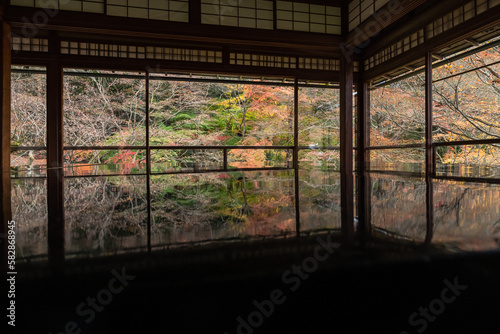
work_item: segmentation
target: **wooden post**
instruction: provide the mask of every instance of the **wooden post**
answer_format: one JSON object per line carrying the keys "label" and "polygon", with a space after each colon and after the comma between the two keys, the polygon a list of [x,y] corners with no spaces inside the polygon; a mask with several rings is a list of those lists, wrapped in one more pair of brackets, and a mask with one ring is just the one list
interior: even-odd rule
{"label": "wooden post", "polygon": [[358,222],[358,231],[362,234],[369,234],[371,231],[371,215],[370,176],[369,172],[370,164],[370,152],[366,148],[370,146],[370,101],[369,82],[361,78],[359,81],[357,94],[358,98],[357,121],[357,131],[358,135],[357,146],[357,175],[358,179],[357,186]]}
{"label": "wooden post", "polygon": [[48,221],[48,251],[49,261],[52,266],[56,267],[62,264],[64,260],[64,234],[65,230],[64,207],[64,181],[63,158],[63,70],[58,62],[57,58],[59,46],[59,39],[55,36],[49,37],[49,50],[51,59],[47,68],[47,185]]}
{"label": "wooden post", "polygon": [[152,219],[151,196],[151,160],[150,137],[150,74],[149,70],[146,70],[145,87],[145,114],[146,120],[145,119],[146,134],[146,181],[147,183],[146,188],[147,210],[147,244],[148,254],[152,253],[151,252],[151,229]]}
{"label": "wooden post", "polygon": [[426,217],[427,221],[426,242],[429,243],[432,241],[434,225],[433,198],[433,181],[432,179],[434,175],[434,152],[432,144],[433,138],[433,118],[432,114],[433,110],[432,74],[432,52],[427,52],[425,60],[425,164],[426,186]]}
{"label": "wooden post", "polygon": [[201,24],[201,0],[190,0],[189,3],[189,23],[192,24]]}
{"label": "wooden post", "polygon": [[299,109],[299,89],[298,80],[299,79],[295,78],[294,87],[294,108],[293,112],[294,118],[294,140],[293,159],[294,173],[295,195],[295,201],[296,223],[296,233],[297,237],[300,237],[300,190],[299,167],[298,155],[299,145],[299,119],[298,115]]}
{"label": "wooden post", "polygon": [[341,227],[343,236],[349,240],[353,238],[354,234],[354,226],[353,171],[353,92],[354,64],[353,59],[347,59],[347,55],[342,54],[340,65],[340,144],[341,194],[341,211],[342,225]]}
{"label": "wooden post", "polygon": [[2,116],[1,119],[1,162],[0,166],[2,175],[0,187],[1,205],[1,211],[0,234],[1,232],[0,240],[2,247],[2,268],[7,265],[7,232],[8,222],[12,220],[11,201],[10,155],[11,125],[10,119],[11,97],[11,54],[10,33],[11,31],[9,23],[4,22],[2,17],[1,26],[1,60],[0,75]]}

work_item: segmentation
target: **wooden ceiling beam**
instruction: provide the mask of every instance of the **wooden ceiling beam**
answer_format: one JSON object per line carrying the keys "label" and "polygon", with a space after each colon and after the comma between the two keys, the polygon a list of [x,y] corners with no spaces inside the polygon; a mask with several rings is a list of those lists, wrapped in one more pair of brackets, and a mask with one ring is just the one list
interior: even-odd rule
{"label": "wooden ceiling beam", "polygon": [[471,1],[469,0],[456,0],[452,1],[432,0],[428,0],[426,3],[407,14],[391,26],[381,31],[377,36],[372,38],[368,44],[363,50],[363,57],[368,58],[408,36],[423,28],[428,24],[457,8],[458,8]]}
{"label": "wooden ceiling beam", "polygon": [[[253,29],[246,28],[159,21],[140,19],[108,16],[101,14],[61,11],[56,15],[49,19],[47,23],[41,26],[31,25],[33,31],[50,30],[72,34],[88,34],[113,36],[113,39],[149,39],[159,41],[165,40],[188,44],[195,44],[228,45],[240,47],[256,47],[293,50],[306,50],[310,53],[338,53],[339,47],[342,40],[341,36],[300,32],[293,31]],[[32,8],[8,7],[5,16],[5,20],[11,23],[13,28],[26,29],[26,17],[33,17],[38,9]]]}
{"label": "wooden ceiling beam", "polygon": [[473,46],[476,47],[480,46],[480,43],[477,41],[471,38],[467,38],[467,39],[464,40]]}
{"label": "wooden ceiling beam", "polygon": [[381,30],[393,25],[397,21],[409,12],[417,8],[426,2],[426,0],[399,0],[395,1],[393,0],[386,4],[375,13],[369,17],[353,30],[348,33],[347,38],[347,44],[354,47],[368,43],[367,41],[371,42],[371,38],[379,34]]}
{"label": "wooden ceiling beam", "polygon": [[[264,45],[255,45],[251,44],[241,45],[236,45],[229,43],[215,43],[180,41],[176,39],[168,39],[140,38],[124,36],[119,36],[107,34],[98,34],[71,32],[58,32],[59,39],[73,41],[78,41],[90,43],[121,43],[140,46],[176,47],[183,48],[208,49],[212,50],[217,49],[221,50],[226,49],[237,52],[242,52],[277,55],[278,54],[290,56],[324,57],[329,58],[339,58],[339,54],[338,50],[334,51],[330,50],[312,49],[306,45],[302,47],[298,46],[293,47],[275,47]],[[19,30],[14,30],[15,34]]]}
{"label": "wooden ceiling beam", "polygon": [[[233,65],[217,63],[203,63],[183,61],[170,61],[151,59],[133,59],[106,57],[98,57],[67,55],[59,55],[58,60],[63,67],[68,68],[95,69],[125,71],[144,71],[148,68],[157,71],[175,73],[215,74],[226,75],[260,76],[281,78],[286,77],[292,78],[296,77],[300,80],[318,81],[325,82],[338,82],[340,79],[338,71],[328,71],[305,69],[294,69],[266,67]],[[37,53],[38,57],[32,52],[21,52],[17,54],[13,54],[12,63],[19,65],[46,66],[51,59],[45,54]]]}
{"label": "wooden ceiling beam", "polygon": [[337,7],[341,7],[349,0],[289,0],[287,1],[293,2],[311,4],[324,5]]}
{"label": "wooden ceiling beam", "polygon": [[425,56],[427,52],[435,52],[447,46],[461,41],[471,36],[494,26],[500,23],[500,10],[493,8],[473,18],[430,39],[423,44],[414,48],[409,51],[367,71],[364,76],[368,79],[373,79],[382,75],[393,69],[405,66],[410,63]]}

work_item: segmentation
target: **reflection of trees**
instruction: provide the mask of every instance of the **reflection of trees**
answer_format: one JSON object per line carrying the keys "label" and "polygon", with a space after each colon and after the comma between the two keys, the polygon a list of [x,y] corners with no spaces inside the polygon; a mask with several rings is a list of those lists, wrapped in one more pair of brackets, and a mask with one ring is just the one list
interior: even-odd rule
{"label": "reflection of trees", "polygon": [[17,232],[16,239],[16,243],[20,258],[35,255],[47,254],[47,222],[48,218],[47,205],[46,179],[19,179],[17,180],[12,180],[12,209],[13,219],[16,223]]}
{"label": "reflection of trees", "polygon": [[500,196],[500,190],[497,185],[468,184],[456,182],[439,182],[434,184],[435,194],[434,198],[435,222],[435,238],[440,241],[451,240],[459,238],[472,237],[488,237],[497,236],[500,231],[500,208],[498,205],[498,199]]}
{"label": "reflection of trees", "polygon": [[244,173],[241,180],[241,184],[240,189],[243,200],[240,207],[238,217],[241,219],[252,214],[252,212],[247,199],[247,181],[245,176]]}
{"label": "reflection of trees", "polygon": [[[434,200],[433,204],[434,216],[434,240],[439,241],[448,241],[468,237],[491,237],[500,233],[500,208],[497,203],[500,196],[500,189],[495,185],[469,184],[450,181],[442,182],[437,181],[433,184]],[[374,227],[381,228],[403,236],[421,239],[425,236],[426,226],[426,211],[425,202],[426,184],[418,179],[404,179],[400,177],[378,175],[372,178],[372,223]]]}
{"label": "reflection of trees", "polygon": [[436,215],[436,220],[438,222],[437,227],[442,219],[450,220],[452,212],[455,217],[456,222],[456,226],[459,227],[460,225],[460,213],[464,199],[467,194],[471,189],[467,188],[455,196],[450,196],[447,202],[449,203],[441,202],[438,205],[439,210],[436,210],[439,215],[440,216]]}
{"label": "reflection of trees", "polygon": [[[234,172],[230,173],[157,176],[152,177],[152,226],[153,241],[158,236],[168,236],[164,243],[192,242],[236,237],[280,235],[294,231],[295,222],[293,178],[290,172]],[[98,177],[66,179],[65,195],[67,252],[107,252],[145,246],[147,213],[145,176],[130,177]],[[497,185],[479,185],[437,181],[434,185],[434,202],[435,240],[440,241],[455,240],[460,237],[489,237],[500,233],[500,208],[497,203],[500,191]],[[425,234],[425,183],[419,179],[407,179],[389,176],[372,178],[372,222],[375,228],[381,228],[403,236],[422,239]],[[13,206],[14,218],[18,223],[18,246],[22,257],[46,253],[47,223],[46,198],[46,183],[44,179],[24,179],[13,181]],[[317,170],[308,171],[302,170],[300,178],[301,231],[340,227],[340,182],[338,174]]]}
{"label": "reflection of trees", "polygon": [[293,201],[289,194],[290,181],[288,174],[264,175],[257,173],[223,173],[225,174],[175,175],[153,177],[152,196],[153,220],[152,224],[153,232],[159,235],[166,234],[170,236],[170,242],[189,241],[207,239],[243,236],[249,234],[275,234],[281,229],[287,230],[287,226],[276,227],[274,223],[284,217],[291,215],[293,210]]}
{"label": "reflection of trees", "polygon": [[316,169],[310,170],[300,170],[300,199],[301,221],[301,230],[312,230],[322,228],[340,228],[340,174],[336,172],[324,171]]}
{"label": "reflection of trees", "polygon": [[402,236],[423,240],[426,232],[426,183],[419,179],[409,179],[393,176],[378,176],[372,178],[372,189],[371,193],[372,211],[372,223],[374,227],[381,228]]}
{"label": "reflection of trees", "polygon": [[65,195],[65,207],[67,239],[69,243],[69,251],[79,249],[83,244],[88,246],[90,242],[93,249],[110,250],[127,237],[133,237],[131,246],[135,246],[135,237],[146,235],[147,204],[145,198],[145,177],[98,177],[96,178],[74,178],[66,180]]}

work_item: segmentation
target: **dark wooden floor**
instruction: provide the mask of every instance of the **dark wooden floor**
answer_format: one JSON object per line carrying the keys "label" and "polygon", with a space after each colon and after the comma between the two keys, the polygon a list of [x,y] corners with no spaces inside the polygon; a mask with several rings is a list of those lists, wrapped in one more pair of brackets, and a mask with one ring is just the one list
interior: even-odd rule
{"label": "dark wooden floor", "polygon": [[[362,244],[337,249],[315,270],[311,269],[308,277],[290,272],[292,266],[313,265],[311,257],[318,246],[317,236],[300,240],[285,240],[207,247],[158,253],[69,262],[61,272],[52,274],[41,265],[24,266],[25,274],[18,275],[17,298],[17,333],[260,333],[500,333],[498,325],[500,306],[500,253],[451,254],[440,248],[428,248],[408,243],[374,239]],[[121,292],[110,292],[109,282],[114,278],[113,269],[131,276]],[[109,305],[98,304],[92,320],[88,297],[107,302],[110,295]],[[419,307],[429,307],[438,314],[419,315]],[[118,289],[121,284],[113,279],[113,288]],[[450,284],[459,286],[455,293],[449,288]],[[415,312],[413,326],[408,318]],[[272,298],[277,302],[266,302]]]}

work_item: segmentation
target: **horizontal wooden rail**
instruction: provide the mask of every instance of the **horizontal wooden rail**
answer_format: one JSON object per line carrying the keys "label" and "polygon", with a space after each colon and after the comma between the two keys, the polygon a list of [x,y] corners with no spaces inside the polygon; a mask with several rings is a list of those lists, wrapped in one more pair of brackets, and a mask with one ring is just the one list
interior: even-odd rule
{"label": "horizontal wooden rail", "polygon": [[181,150],[192,149],[223,150],[236,150],[241,149],[245,150],[258,149],[265,149],[288,150],[292,150],[295,148],[292,146],[221,146],[205,145],[188,146],[182,145],[184,146],[150,146],[151,150]]}
{"label": "horizontal wooden rail", "polygon": [[416,177],[421,178],[425,177],[425,173],[423,172],[408,172],[392,170],[369,170],[370,175],[371,174],[382,174],[398,176],[411,177]]}
{"label": "horizontal wooden rail", "polygon": [[340,147],[336,146],[332,147],[330,146],[317,146],[312,145],[308,146],[299,146],[298,149],[301,150],[340,150]]}
{"label": "horizontal wooden rail", "polygon": [[11,151],[21,151],[28,150],[26,151],[33,150],[47,150],[47,147],[43,146],[24,146],[26,147],[18,146],[11,146]]}
{"label": "horizontal wooden rail", "polygon": [[[155,146],[151,145],[149,149],[156,150],[197,150],[201,149],[212,150],[222,150],[241,149],[245,150],[252,149],[270,149],[285,150],[289,149],[292,150],[294,146],[227,146],[219,145],[221,146],[213,145],[183,145]],[[67,146],[63,148],[68,151],[73,150],[145,150],[147,146]]]}
{"label": "horizontal wooden rail", "polygon": [[[194,77],[170,76],[166,73],[163,75],[149,75],[149,81],[164,81],[187,82],[196,82],[201,83],[205,82],[210,83],[233,84],[255,85],[266,86],[289,87],[294,87],[294,82],[286,81],[279,81],[267,79],[269,81],[258,81],[254,78],[243,79],[241,76],[237,79],[233,79],[229,76],[226,78],[220,74],[219,78],[201,77],[192,78]],[[142,74],[124,74],[102,73],[71,71],[65,71],[64,76],[85,77],[95,77],[121,79],[145,79],[147,75],[137,72]],[[339,86],[326,83],[299,83],[299,88],[314,88],[339,89]],[[43,70],[19,69],[12,69],[12,73],[23,74],[38,74],[45,75],[47,71]]]}
{"label": "horizontal wooden rail", "polygon": [[448,176],[441,175],[437,175],[433,177],[436,181],[437,180],[456,181],[461,182],[478,183],[495,184],[500,184],[500,178],[484,178],[468,177]]}
{"label": "horizontal wooden rail", "polygon": [[488,139],[474,140],[456,141],[433,143],[433,146],[438,147],[459,146],[479,145],[496,144],[500,144],[500,138],[496,139]]}
{"label": "horizontal wooden rail", "polygon": [[[293,150],[294,146],[238,146],[197,145],[189,146],[191,145],[174,146],[171,145],[167,146],[150,146],[151,149],[159,150],[164,149],[176,150],[183,149],[199,149],[220,150],[243,149],[271,149],[286,150],[288,149]],[[68,151],[83,150],[145,150],[147,146],[118,146],[65,146],[64,150]],[[340,150],[340,147],[336,146],[299,146],[298,150]],[[47,148],[43,146],[11,146],[11,151],[38,150],[47,150]]]}
{"label": "horizontal wooden rail", "polygon": [[419,148],[425,148],[425,144],[423,143],[421,144],[417,144],[399,145],[379,146],[373,146],[365,148],[368,150],[381,150],[396,149],[400,149]]}

